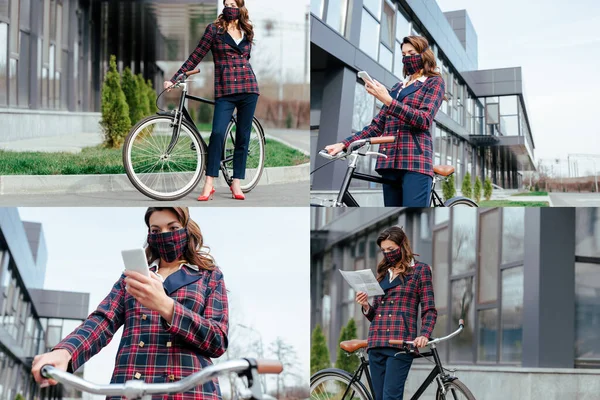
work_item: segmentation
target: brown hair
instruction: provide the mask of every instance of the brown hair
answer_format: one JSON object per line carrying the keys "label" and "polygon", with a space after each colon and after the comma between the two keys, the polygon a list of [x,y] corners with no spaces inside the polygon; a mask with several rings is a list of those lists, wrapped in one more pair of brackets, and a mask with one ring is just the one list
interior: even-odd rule
{"label": "brown hair", "polygon": [[393,226],[380,233],[376,241],[377,245],[381,248],[381,243],[386,240],[390,240],[397,244],[400,248],[403,256],[397,265],[392,265],[388,264],[385,258],[377,265],[377,279],[380,283],[388,272],[389,269],[393,267],[400,267],[400,274],[405,275],[412,271],[411,263],[415,255],[412,251],[408,238],[402,228],[397,226]]}
{"label": "brown hair", "polygon": [[[150,228],[149,219],[154,212],[166,210],[170,211],[177,215],[178,221],[188,230],[188,245],[183,255],[186,261],[197,266],[201,269],[208,270],[212,270],[216,268],[214,258],[209,254],[209,248],[203,244],[203,237],[200,228],[197,223],[190,218],[188,207],[149,207],[146,212],[144,219],[149,230]],[[157,251],[148,246],[146,249],[147,258],[149,263],[161,257]]]}
{"label": "brown hair", "polygon": [[[254,34],[253,27],[249,20],[249,14],[247,9],[245,6],[245,0],[234,0],[240,10],[239,27],[241,30],[245,32],[246,38],[250,43],[253,43]],[[229,22],[225,20],[222,13],[221,13],[214,22],[214,23],[221,32],[226,32]],[[226,0],[223,0],[224,5]]]}

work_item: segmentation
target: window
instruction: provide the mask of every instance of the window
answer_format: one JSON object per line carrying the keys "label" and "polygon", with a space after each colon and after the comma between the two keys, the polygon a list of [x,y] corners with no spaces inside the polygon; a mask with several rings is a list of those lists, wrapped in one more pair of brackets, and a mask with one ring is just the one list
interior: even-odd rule
{"label": "window", "polygon": [[480,240],[479,249],[479,274],[478,301],[479,305],[490,303],[496,303],[497,299],[497,283],[498,277],[499,255],[497,249],[499,243],[500,219],[500,209],[494,209],[486,212],[481,213],[479,218],[480,222],[479,236]]}
{"label": "window", "polygon": [[363,5],[378,19],[380,18],[381,12],[382,0],[363,0]]}
{"label": "window", "polygon": [[433,337],[441,337],[447,334],[446,329],[448,314],[447,304],[449,272],[448,255],[448,227],[435,231],[433,238],[433,255],[432,272],[434,292],[436,307],[438,312],[438,316],[433,333]]}
{"label": "window", "polygon": [[578,256],[593,257],[600,257],[600,208],[576,208],[576,253]]}
{"label": "window", "polygon": [[396,12],[396,39],[402,43],[403,38],[410,34],[410,26],[409,19],[406,17],[404,12],[399,8]]}
{"label": "window", "polygon": [[380,43],[379,62],[380,64],[389,71],[392,71],[393,56],[391,51],[382,43],[381,45]]}
{"label": "window", "polygon": [[523,301],[523,267],[519,267],[502,270],[502,311],[501,315],[502,325],[501,333],[502,337],[501,348],[501,362],[520,362],[522,353],[522,339],[523,323],[522,319]]}
{"label": "window", "polygon": [[475,236],[476,220],[477,216],[474,210],[466,208],[452,208],[452,223],[453,227],[452,236],[452,270],[451,275],[455,275],[475,270],[475,244],[476,246]]}
{"label": "window", "polygon": [[341,34],[341,35],[345,35],[345,25],[347,9],[348,0],[329,0],[328,5],[326,17],[326,23]]}
{"label": "window", "polygon": [[362,11],[361,30],[359,48],[376,61],[378,58],[378,51],[379,33],[380,25],[365,8]]}
{"label": "window", "polygon": [[588,363],[592,362],[597,368],[600,362],[600,259],[598,263],[589,263],[577,262],[575,266],[575,290],[576,294],[575,315],[575,355],[578,360]]}
{"label": "window", "polygon": [[9,103],[12,107],[17,105],[17,82],[18,72],[17,74],[18,66],[18,60],[10,57],[9,62],[9,69],[8,73],[9,89]]}
{"label": "window", "polygon": [[29,99],[30,77],[29,78],[30,70],[29,58],[30,44],[30,35],[24,32],[20,32],[21,37],[20,42],[20,58],[19,63],[21,66],[21,70],[19,71],[18,90],[18,105],[21,107],[29,107]]}
{"label": "window", "polygon": [[450,362],[470,363],[474,360],[473,353],[473,344],[472,340],[474,333],[474,315],[473,292],[473,277],[467,277],[462,279],[452,281],[451,286],[451,298],[452,316],[450,322],[451,330],[455,330],[458,325],[459,319],[464,319],[465,323],[465,327],[463,332],[448,343],[450,350]]}
{"label": "window", "polygon": [[317,16],[318,18],[322,19],[323,3],[324,0],[311,0],[311,12]]}
{"label": "window", "polygon": [[515,208],[507,207],[502,209],[503,217],[502,240],[502,258],[501,263],[506,264],[523,261],[524,255],[524,208],[516,207]]}
{"label": "window", "polygon": [[498,313],[496,308],[492,309],[487,309],[478,311],[478,317],[479,321],[478,334],[479,338],[478,343],[478,354],[477,358],[478,362],[491,362],[495,363],[497,360],[497,338],[498,334],[497,317]]}
{"label": "window", "polygon": [[0,106],[6,106],[8,103],[8,73],[7,69],[8,65],[8,24],[0,22]]}
{"label": "window", "polygon": [[403,68],[401,46],[399,42],[395,42],[394,63],[394,68],[393,72],[399,79],[403,79]]}
{"label": "window", "polygon": [[393,48],[394,38],[394,22],[395,12],[393,7],[386,1],[384,1],[383,14],[381,21],[381,41],[389,48]]}

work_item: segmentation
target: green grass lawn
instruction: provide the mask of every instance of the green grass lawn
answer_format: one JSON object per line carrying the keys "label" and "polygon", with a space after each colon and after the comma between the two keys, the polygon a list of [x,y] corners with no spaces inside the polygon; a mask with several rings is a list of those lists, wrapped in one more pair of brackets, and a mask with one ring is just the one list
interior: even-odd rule
{"label": "green grass lawn", "polygon": [[[122,149],[106,149],[101,146],[84,148],[80,154],[65,153],[21,152],[4,151],[0,150],[0,175],[66,175],[89,174],[124,174],[125,172],[122,162]],[[293,166],[309,162],[309,158],[300,152],[273,140],[266,139],[266,150],[265,167]]]}
{"label": "green grass lawn", "polygon": [[544,191],[540,191],[536,192],[525,192],[512,195],[513,197],[516,196],[548,196],[548,192]]}
{"label": "green grass lawn", "polygon": [[480,208],[481,207],[489,208],[490,207],[548,207],[550,203],[542,201],[535,202],[521,201],[497,200],[491,200],[487,201],[482,199],[478,204]]}

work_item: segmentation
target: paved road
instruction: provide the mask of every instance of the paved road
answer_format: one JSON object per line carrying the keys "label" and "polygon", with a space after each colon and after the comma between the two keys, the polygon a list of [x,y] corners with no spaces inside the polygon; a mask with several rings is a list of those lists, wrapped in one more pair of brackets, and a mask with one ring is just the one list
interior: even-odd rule
{"label": "paved road", "polygon": [[600,207],[600,194],[596,193],[550,193],[549,195],[551,199],[554,207]]}
{"label": "paved road", "polygon": [[298,206],[305,207],[309,205],[309,181],[278,185],[269,185],[259,186],[249,193],[245,201],[238,201],[231,199],[228,188],[218,188],[213,200],[206,202],[197,202],[199,191],[175,202],[159,202],[148,198],[136,191],[116,192],[85,193],[68,195],[62,194],[26,195],[0,195],[0,206],[116,206],[154,206],[160,205],[227,207],[241,207]]}
{"label": "paved road", "polygon": [[265,128],[265,133],[267,137],[273,137],[279,139],[284,142],[306,153],[310,153],[310,136],[308,130],[280,129],[269,128]]}

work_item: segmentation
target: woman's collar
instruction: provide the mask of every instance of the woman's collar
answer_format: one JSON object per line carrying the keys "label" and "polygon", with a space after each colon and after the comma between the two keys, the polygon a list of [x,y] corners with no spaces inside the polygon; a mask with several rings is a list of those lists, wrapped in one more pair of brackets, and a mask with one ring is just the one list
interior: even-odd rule
{"label": "woman's collar", "polygon": [[[197,266],[186,262],[182,262],[179,266],[178,270],[179,269],[184,265],[193,270],[198,272],[201,269]],[[157,259],[153,261],[149,266],[150,269],[156,267],[157,272],[159,268],[160,259]]]}
{"label": "woman's collar", "polygon": [[[423,75],[422,75],[416,80],[422,83],[426,81],[428,78],[427,76]],[[411,78],[407,77],[402,81],[403,83],[403,87],[407,86],[406,85],[410,79]]]}

